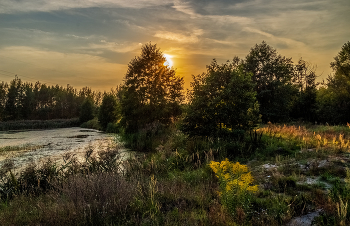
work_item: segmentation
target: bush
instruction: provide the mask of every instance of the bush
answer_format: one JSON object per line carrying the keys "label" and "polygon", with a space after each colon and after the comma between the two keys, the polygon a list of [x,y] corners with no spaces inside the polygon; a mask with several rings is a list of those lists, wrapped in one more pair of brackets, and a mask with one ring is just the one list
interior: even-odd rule
{"label": "bush", "polygon": [[120,128],[118,124],[114,123],[108,123],[106,130],[107,133],[119,133]]}
{"label": "bush", "polygon": [[95,118],[93,119],[88,121],[81,124],[80,127],[85,128],[100,130],[102,130],[102,128],[97,118]]}
{"label": "bush", "polygon": [[258,185],[251,185],[254,180],[246,165],[242,165],[238,162],[236,163],[232,163],[227,159],[221,162],[211,161],[210,166],[219,180],[220,193],[219,193],[222,204],[227,208],[230,213],[234,215],[239,208],[245,210],[249,210],[250,206],[249,195],[258,191]]}

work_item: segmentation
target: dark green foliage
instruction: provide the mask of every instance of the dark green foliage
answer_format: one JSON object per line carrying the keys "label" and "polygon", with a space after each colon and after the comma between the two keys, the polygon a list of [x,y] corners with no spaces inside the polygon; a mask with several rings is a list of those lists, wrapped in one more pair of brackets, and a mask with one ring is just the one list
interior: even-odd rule
{"label": "dark green foliage", "polygon": [[6,101],[8,85],[7,83],[1,82],[0,85],[0,121],[3,120],[4,120],[4,112]]}
{"label": "dark green foliage", "polygon": [[334,59],[336,61],[330,63],[332,68],[336,73],[336,74],[340,74],[350,79],[350,41],[349,41],[343,45],[341,50]]}
{"label": "dark green foliage", "polygon": [[13,120],[48,120],[62,118],[60,119],[65,119],[79,117],[81,106],[85,99],[90,99],[95,105],[99,105],[101,101],[101,92],[93,92],[90,88],[85,87],[78,91],[69,85],[65,88],[57,85],[55,86],[48,86],[37,81],[34,85],[31,83],[24,83],[17,77],[9,83],[11,84],[3,83],[5,82],[0,83],[0,121]]}
{"label": "dark green foliage", "polygon": [[87,98],[83,103],[81,106],[80,113],[80,118],[79,116],[80,123],[83,123],[93,119],[94,117],[94,105],[93,101],[89,98]]}
{"label": "dark green foliage", "polygon": [[251,75],[244,73],[238,65],[239,61],[236,57],[233,62],[228,62],[219,66],[215,60],[207,68],[207,73],[192,77],[194,80],[191,85],[193,89],[189,96],[190,101],[183,121],[182,130],[187,134],[191,136],[228,137],[240,137],[245,131],[254,128],[259,120],[259,106],[255,97],[257,93],[253,90],[254,85],[251,81]]}
{"label": "dark green foliage", "polygon": [[20,98],[22,95],[22,81],[16,77],[15,79],[11,81],[8,89],[7,98],[4,111],[6,116],[4,117],[8,120],[15,120],[19,118],[20,114]]}
{"label": "dark green foliage", "polygon": [[0,131],[17,130],[24,130],[29,129],[27,130],[38,129],[46,129],[59,128],[74,127],[79,126],[79,119],[77,118],[74,118],[70,119],[63,119],[43,120],[24,120],[8,121],[0,122]]}
{"label": "dark green foliage", "polygon": [[119,106],[117,102],[116,97],[112,94],[108,93],[104,93],[102,103],[99,110],[98,119],[102,128],[105,130],[107,127],[108,123],[114,123],[118,121],[120,117],[120,113]]}
{"label": "dark green foliage", "polygon": [[251,49],[249,54],[246,57],[244,64],[244,68],[246,72],[252,73],[252,80],[255,86],[254,89],[257,93],[257,99],[259,103],[263,121],[267,122],[269,121],[274,122],[288,119],[293,98],[297,91],[297,89],[292,85],[292,80],[294,73],[294,69],[292,60],[277,54],[277,51],[265,42],[260,43],[262,44],[257,44]]}
{"label": "dark green foliage", "polygon": [[126,133],[133,133],[143,128],[148,124],[155,122],[159,122],[163,124],[168,124],[178,116],[181,114],[180,104],[183,97],[182,93],[184,80],[182,78],[175,76],[175,70],[164,65],[166,59],[158,47],[149,43],[142,47],[141,55],[135,58],[129,63],[127,72],[124,81],[121,94],[122,118],[121,124],[125,129]]}
{"label": "dark green foliage", "polygon": [[298,89],[298,93],[295,97],[292,108],[291,117],[297,119],[301,119],[312,122],[316,121],[316,115],[317,107],[316,98],[317,88],[315,68],[313,68],[304,60],[300,59],[297,65],[295,66],[294,83]]}
{"label": "dark green foliage", "polygon": [[108,123],[106,130],[107,133],[119,133],[120,128],[119,125],[120,124],[114,123]]}
{"label": "dark green foliage", "polygon": [[346,42],[343,46],[341,50],[335,58],[334,57],[335,61],[331,63],[331,67],[332,67],[335,73],[329,76],[327,80],[326,86],[320,89],[317,96],[318,102],[318,112],[319,120],[323,122],[334,123],[338,124],[341,123],[346,123],[350,121],[349,114],[350,116],[350,49],[350,42]]}

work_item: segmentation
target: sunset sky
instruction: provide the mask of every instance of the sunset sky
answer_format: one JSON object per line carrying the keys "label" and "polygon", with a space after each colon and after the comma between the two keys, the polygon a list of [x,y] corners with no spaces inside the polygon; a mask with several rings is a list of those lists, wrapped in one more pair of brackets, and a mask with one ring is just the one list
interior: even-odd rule
{"label": "sunset sky", "polygon": [[255,44],[264,40],[281,54],[291,58],[296,62],[301,57],[317,67],[317,74],[324,78],[332,72],[329,65],[344,43],[350,40],[350,0],[344,0],[219,0],[215,1],[203,0],[181,1],[173,0],[14,0],[0,0],[0,81],[11,81],[15,74],[24,81],[34,82],[38,80],[49,85],[58,84],[64,86],[69,84],[77,88],[88,86],[101,91],[115,87],[121,83],[127,70],[127,65],[131,59],[140,54],[141,46],[149,42],[155,43],[166,54],[172,57],[173,65],[177,71],[177,75],[185,77],[187,88],[192,74],[202,73],[214,57],[221,63],[236,56],[244,58]]}

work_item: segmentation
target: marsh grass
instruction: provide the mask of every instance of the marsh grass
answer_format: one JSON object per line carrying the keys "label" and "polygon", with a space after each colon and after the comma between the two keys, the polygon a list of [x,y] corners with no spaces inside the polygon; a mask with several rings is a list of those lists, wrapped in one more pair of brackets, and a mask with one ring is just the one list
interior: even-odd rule
{"label": "marsh grass", "polygon": [[44,146],[40,145],[23,145],[21,146],[10,146],[0,147],[0,155],[5,155],[9,153],[10,152],[16,152],[27,151],[31,151],[42,148]]}
{"label": "marsh grass", "polygon": [[28,120],[8,121],[4,121],[0,122],[0,131],[19,130],[24,130],[43,129],[64,128],[70,127],[74,127],[79,126],[79,120],[78,118],[74,118],[72,119],[63,119],[43,120]]}

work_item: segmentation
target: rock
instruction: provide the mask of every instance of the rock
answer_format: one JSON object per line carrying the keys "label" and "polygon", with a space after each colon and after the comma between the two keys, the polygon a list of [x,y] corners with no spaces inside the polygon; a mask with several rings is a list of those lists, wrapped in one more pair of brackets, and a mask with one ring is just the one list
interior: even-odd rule
{"label": "rock", "polygon": [[318,216],[319,216],[320,210],[318,210],[316,211],[311,213],[298,217],[292,219],[287,225],[288,226],[311,226],[311,224],[314,218]]}

